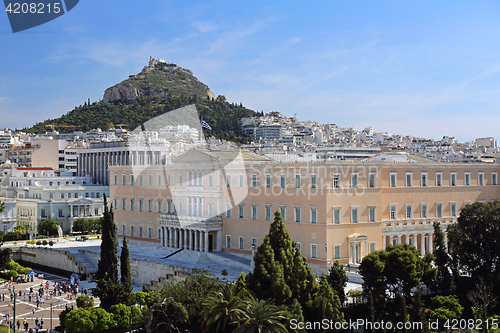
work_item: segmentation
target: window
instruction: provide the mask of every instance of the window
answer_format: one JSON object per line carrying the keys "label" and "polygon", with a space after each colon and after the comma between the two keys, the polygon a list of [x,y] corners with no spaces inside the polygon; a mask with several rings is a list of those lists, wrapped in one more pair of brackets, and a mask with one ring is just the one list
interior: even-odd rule
{"label": "window", "polygon": [[157,230],[157,235],[158,239],[161,239],[162,237],[161,233],[162,231],[159,227]]}
{"label": "window", "polygon": [[227,248],[231,248],[231,235],[226,235],[226,246]]}
{"label": "window", "polygon": [[397,219],[397,205],[391,205],[390,208],[390,219],[394,220]]}
{"label": "window", "polygon": [[370,253],[375,252],[375,247],[376,243],[375,242],[371,242],[370,245]]}
{"label": "window", "polygon": [[141,211],[142,213],[143,209],[143,201],[141,198],[139,201],[139,211]]}
{"label": "window", "polygon": [[428,216],[427,212],[428,210],[428,205],[424,203],[422,204],[421,205],[421,218],[427,218]]}
{"label": "window", "polygon": [[230,187],[231,183],[231,175],[226,175],[226,187]]}
{"label": "window", "polygon": [[252,240],[252,249],[257,249],[258,241],[257,243],[257,238],[253,237]]}
{"label": "window", "polygon": [[239,175],[239,187],[244,187],[244,177],[243,175]]}
{"label": "window", "polygon": [[442,186],[442,173],[440,172],[438,173],[436,173],[436,186]]}
{"label": "window", "polygon": [[334,208],[333,211],[333,220],[334,224],[340,224],[341,222],[341,209],[339,208]]}
{"label": "window", "polygon": [[299,253],[301,250],[301,242],[297,242],[297,248],[299,249]]}
{"label": "window", "polygon": [[406,204],[406,219],[412,219],[412,215],[413,209],[412,204]]}
{"label": "window", "polygon": [[244,249],[244,238],[243,236],[239,236],[238,238],[239,244],[239,249]]}
{"label": "window", "polygon": [[64,199],[64,193],[61,193],[60,197],[61,195],[61,199]]}
{"label": "window", "polygon": [[[178,206],[179,208],[179,215],[182,215],[183,213],[183,202],[179,202]],[[230,217],[229,215],[228,217]]]}
{"label": "window", "polygon": [[148,175],[148,186],[152,186],[152,175]]}
{"label": "window", "polygon": [[134,226],[130,226],[130,235],[133,236],[134,236]]}
{"label": "window", "polygon": [[426,187],[427,185],[427,179],[428,175],[427,172],[422,172],[421,175],[421,185],[422,187]]}
{"label": "window", "polygon": [[256,205],[252,205],[251,207],[252,213],[252,219],[256,220],[257,218],[257,207]]}
{"label": "window", "polygon": [[231,216],[231,207],[230,205],[226,205],[226,217],[230,218]]}
{"label": "window", "polygon": [[213,207],[213,203],[208,203],[208,214],[210,217],[214,216]]}
{"label": "window", "polygon": [[442,205],[443,204],[439,203],[437,204],[436,205],[436,217],[438,218],[442,218]]}
{"label": "window", "polygon": [[311,174],[311,189],[316,189],[317,187],[317,177],[314,173],[312,176]]}
{"label": "window", "polygon": [[63,209],[58,209],[58,215],[60,218],[64,217],[63,214]]}
{"label": "window", "polygon": [[117,185],[118,183],[118,178],[117,174],[114,174],[114,185]]}
{"label": "window", "polygon": [[167,186],[171,186],[171,176],[169,173],[167,176]]}
{"label": "window", "polygon": [[135,201],[136,200],[132,199],[130,201],[130,210],[133,211],[134,211],[135,207],[134,208]]}
{"label": "window", "polygon": [[369,222],[376,222],[376,207],[369,207]]}
{"label": "window", "polygon": [[341,246],[339,245],[334,245],[334,259],[340,259],[340,252]]}
{"label": "window", "polygon": [[317,258],[317,245],[315,244],[311,244],[311,258]]}
{"label": "window", "polygon": [[351,175],[351,188],[357,188],[358,186],[358,174],[355,173]]}
{"label": "window", "polygon": [[470,172],[466,172],[465,174],[464,172],[464,185],[466,186],[470,186]]}
{"label": "window", "polygon": [[397,173],[393,172],[394,173],[390,173],[390,187],[396,187],[396,185],[397,177],[396,179]]}
{"label": "window", "polygon": [[122,185],[126,185],[126,175],[124,174],[122,174]]}
{"label": "window", "polygon": [[181,173],[179,176],[179,185],[182,186],[183,186],[183,176]]}
{"label": "window", "polygon": [[368,185],[370,188],[374,188],[375,186],[375,175],[374,173],[370,173],[369,176],[369,180]]}
{"label": "window", "polygon": [[252,187],[255,188],[257,187],[257,174],[252,174]]}
{"label": "window", "polygon": [[158,186],[161,186],[162,182],[161,181],[161,175],[157,175],[157,182]]}
{"label": "window", "polygon": [[300,174],[296,174],[295,177],[295,188],[300,188],[301,184],[301,180],[300,176],[301,178]]}
{"label": "window", "polygon": [[124,225],[122,225],[122,234],[124,234],[125,236],[126,230],[126,226]]}
{"label": "window", "polygon": [[301,208],[299,207],[294,207],[295,217],[295,222],[301,222]]}
{"label": "window", "polygon": [[286,179],[284,174],[281,174],[280,177],[280,184],[281,188],[285,188],[286,183]]}
{"label": "window", "polygon": [[333,177],[333,187],[336,188],[340,188],[340,175],[338,174],[334,174]]}
{"label": "window", "polygon": [[126,208],[126,199],[122,199],[122,210],[125,210]]}
{"label": "window", "polygon": [[113,205],[114,209],[117,209],[117,200],[115,197],[114,200]]}
{"label": "window", "polygon": [[351,223],[358,223],[359,221],[358,216],[359,208],[357,207],[351,207]]}
{"label": "window", "polygon": [[271,206],[265,206],[265,219],[269,221],[271,220]]}
{"label": "window", "polygon": [[457,176],[457,174],[455,173],[450,173],[450,186],[456,186],[457,184],[456,180]]}
{"label": "window", "polygon": [[265,184],[266,188],[271,188],[271,176],[270,174],[266,174],[265,177]]}
{"label": "window", "polygon": [[478,175],[478,184],[479,186],[483,186],[484,184],[484,172],[479,172]]}
{"label": "window", "polygon": [[406,175],[406,187],[412,187],[412,172],[407,172]]}
{"label": "window", "polygon": [[139,237],[143,237],[143,227],[140,227],[139,230]]}
{"label": "window", "polygon": [[455,203],[451,203],[450,208],[451,212],[451,216],[454,217],[458,216],[457,215],[457,204]]}
{"label": "window", "polygon": [[310,217],[311,223],[316,224],[317,222],[317,209],[315,208],[311,208],[310,211]]}
{"label": "window", "polygon": [[152,229],[150,226],[148,229],[148,237],[151,238],[152,238]]}
{"label": "window", "polygon": [[286,206],[280,206],[279,208],[283,221],[286,221]]}
{"label": "window", "polygon": [[240,204],[242,205],[239,205],[239,218],[244,218],[244,205]]}
{"label": "window", "polygon": [[497,174],[496,172],[492,172],[492,178],[491,185],[497,185]]}
{"label": "window", "polygon": [[157,202],[157,212],[160,213],[162,212],[162,202],[163,201],[159,200]]}
{"label": "window", "polygon": [[130,185],[134,185],[134,175],[130,175]]}
{"label": "window", "polygon": [[154,211],[153,210],[152,200],[148,200],[148,211],[150,212]]}
{"label": "window", "polygon": [[209,175],[209,187],[213,187],[213,175]]}

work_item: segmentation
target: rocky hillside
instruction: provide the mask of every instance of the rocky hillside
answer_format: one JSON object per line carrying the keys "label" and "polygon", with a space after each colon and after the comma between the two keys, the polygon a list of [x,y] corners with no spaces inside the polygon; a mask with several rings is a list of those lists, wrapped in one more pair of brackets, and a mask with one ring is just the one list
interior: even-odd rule
{"label": "rocky hillside", "polygon": [[142,96],[160,97],[164,98],[180,96],[183,94],[187,96],[197,95],[203,98],[210,97],[212,100],[215,96],[210,89],[210,88],[198,80],[189,69],[182,68],[174,64],[168,64],[163,60],[150,57],[149,63],[138,75],[132,75],[127,79],[105,90],[102,102],[107,103],[118,100],[123,100],[130,101]]}

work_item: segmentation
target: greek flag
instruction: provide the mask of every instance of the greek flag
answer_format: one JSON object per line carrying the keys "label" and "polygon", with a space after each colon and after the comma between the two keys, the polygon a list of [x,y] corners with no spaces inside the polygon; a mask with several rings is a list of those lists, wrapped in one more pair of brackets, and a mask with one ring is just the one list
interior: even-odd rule
{"label": "greek flag", "polygon": [[201,125],[203,126],[201,127],[209,130],[213,130],[212,129],[208,124],[206,121],[202,120]]}

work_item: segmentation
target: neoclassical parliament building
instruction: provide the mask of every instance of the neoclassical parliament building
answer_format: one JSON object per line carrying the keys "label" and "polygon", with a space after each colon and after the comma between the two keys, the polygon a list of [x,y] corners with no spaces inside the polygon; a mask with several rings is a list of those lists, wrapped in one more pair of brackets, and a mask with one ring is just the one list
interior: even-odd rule
{"label": "neoclassical parliament building", "polygon": [[298,244],[314,271],[323,273],[333,260],[356,265],[370,252],[383,249],[387,244],[409,244],[416,247],[422,255],[433,251],[433,222],[440,222],[443,230],[456,221],[462,207],[476,201],[488,201],[499,198],[498,173],[499,165],[487,163],[458,164],[409,161],[405,163],[312,161],[306,162],[278,162],[246,151],[193,149],[175,158],[167,165],[143,165],[109,166],[110,198],[114,208],[119,238],[126,234],[128,239],[158,243],[163,246],[201,252],[224,251],[248,255],[262,242],[276,211],[280,211],[290,235]]}

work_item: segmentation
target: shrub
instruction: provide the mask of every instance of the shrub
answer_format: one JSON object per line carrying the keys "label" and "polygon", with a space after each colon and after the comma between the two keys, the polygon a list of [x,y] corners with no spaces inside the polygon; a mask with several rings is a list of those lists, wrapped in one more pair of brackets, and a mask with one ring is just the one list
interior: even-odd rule
{"label": "shrub", "polygon": [[14,280],[15,279],[19,276],[18,275],[17,271],[13,270],[9,270],[8,275],[10,279],[11,276]]}
{"label": "shrub", "polygon": [[47,246],[48,244],[49,243],[45,240],[43,240],[42,244],[43,246]]}
{"label": "shrub", "polygon": [[78,296],[76,300],[76,303],[78,308],[91,309],[94,305],[94,301],[93,297],[89,296]]}
{"label": "shrub", "polygon": [[42,245],[42,242],[38,240],[36,243],[37,247],[38,246]]}

